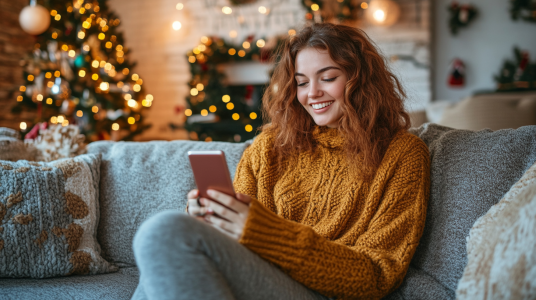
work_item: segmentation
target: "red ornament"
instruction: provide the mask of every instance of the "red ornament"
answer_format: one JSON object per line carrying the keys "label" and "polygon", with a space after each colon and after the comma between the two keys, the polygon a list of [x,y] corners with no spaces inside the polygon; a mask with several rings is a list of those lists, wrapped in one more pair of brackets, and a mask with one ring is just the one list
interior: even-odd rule
{"label": "red ornament", "polygon": [[176,105],[174,108],[175,112],[175,114],[179,114],[183,112],[184,111],[184,107],[180,105]]}
{"label": "red ornament", "polygon": [[463,61],[457,58],[455,59],[454,59],[451,65],[451,69],[450,74],[448,80],[448,85],[451,87],[463,87],[465,83],[465,67]]}

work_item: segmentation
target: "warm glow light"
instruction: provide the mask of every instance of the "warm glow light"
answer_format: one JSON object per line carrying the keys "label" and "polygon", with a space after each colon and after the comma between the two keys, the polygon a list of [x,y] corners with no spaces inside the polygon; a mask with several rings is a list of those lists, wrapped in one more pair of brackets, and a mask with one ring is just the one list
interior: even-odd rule
{"label": "warm glow light", "polygon": [[251,112],[253,113],[249,113],[251,114],[249,115],[252,120],[256,119],[257,118],[257,114],[255,112]]}
{"label": "warm glow light", "polygon": [[196,86],[196,87],[199,91],[203,91],[204,87],[205,86],[201,83],[198,83]]}
{"label": "warm glow light", "polygon": [[105,34],[103,33],[99,33],[98,38],[98,39],[103,40],[105,39]]}
{"label": "warm glow light", "polygon": [[128,68],[124,68],[122,71],[123,76],[124,75],[128,75],[129,73],[129,69]]}
{"label": "warm glow light", "polygon": [[179,21],[175,21],[174,23],[173,21],[172,27],[173,29],[177,31],[177,30],[181,29],[182,25]]}
{"label": "warm glow light", "polygon": [[57,122],[57,117],[56,116],[52,116],[50,119],[50,121],[52,124],[56,124]]}
{"label": "warm glow light", "polygon": [[125,94],[124,97],[125,100],[127,101],[132,99],[132,95],[130,94]]}
{"label": "warm glow light", "polygon": [[57,122],[59,123],[63,123],[64,119],[65,120],[64,116],[61,115],[57,117]]}
{"label": "warm glow light", "polygon": [[85,77],[86,74],[85,70],[80,70],[78,75],[81,77]]}
{"label": "warm glow light", "polygon": [[215,105],[211,105],[209,108],[209,111],[213,113],[217,111],[217,107]]}
{"label": "warm glow light", "polygon": [[190,109],[186,109],[185,111],[185,115],[189,117],[190,116],[192,115],[192,110]]}
{"label": "warm glow light", "polygon": [[243,42],[242,47],[245,49],[249,49],[250,47],[250,43],[248,41],[244,41],[246,42]]}
{"label": "warm glow light", "polygon": [[33,81],[34,80],[34,76],[30,74],[30,75],[27,76],[27,80],[29,81]]}
{"label": "warm glow light", "polygon": [[50,72],[46,72],[45,77],[46,78],[51,78],[52,77],[52,73]]}
{"label": "warm glow light", "polygon": [[91,65],[92,65],[93,68],[98,68],[99,66],[99,62],[96,60],[94,60]]}
{"label": "warm glow light", "polygon": [[82,110],[78,110],[76,114],[77,117],[82,117],[83,115],[83,111]]}
{"label": "warm glow light", "polygon": [[47,87],[52,88],[54,86],[54,82],[53,81],[49,81],[47,84]]}
{"label": "warm glow light", "polygon": [[42,94],[38,94],[36,97],[37,102],[38,101],[42,101],[43,99],[43,95]]}
{"label": "warm glow light", "polygon": [[59,21],[61,19],[61,15],[59,14],[58,14],[53,18],[57,21]]}
{"label": "warm glow light", "polygon": [[133,89],[134,92],[139,92],[141,90],[141,86],[138,84],[134,84]]}
{"label": "warm glow light", "polygon": [[236,50],[234,48],[230,48],[228,51],[229,55],[233,55],[236,54]]}
{"label": "warm glow light", "polygon": [[194,54],[200,54],[201,51],[200,51],[198,47],[197,47],[192,50]]}
{"label": "warm glow light", "polygon": [[291,29],[289,30],[288,31],[288,35],[292,36],[296,35],[296,30],[292,29]]}
{"label": "warm glow light", "polygon": [[316,11],[318,11],[319,7],[319,5],[317,4],[312,4],[311,6],[311,10]]}
{"label": "warm glow light", "polygon": [[56,39],[58,36],[57,32],[53,32],[51,36],[52,36],[53,39]]}
{"label": "warm glow light", "polygon": [[240,50],[239,52],[238,50],[238,54],[240,57],[244,57],[246,54],[246,52],[244,50]]}
{"label": "warm glow light", "polygon": [[98,106],[94,106],[93,105],[92,110],[93,113],[97,113],[99,110]]}
{"label": "warm glow light", "polygon": [[78,38],[80,39],[84,39],[85,37],[85,32],[81,31],[78,33]]}
{"label": "warm glow light", "polygon": [[248,125],[245,126],[245,130],[248,132],[250,132],[254,129],[253,128],[252,126],[248,124]]}
{"label": "warm glow light", "polygon": [[26,87],[24,86],[20,86],[19,90],[22,92],[26,91]]}
{"label": "warm glow light", "polygon": [[222,12],[225,14],[230,14],[232,13],[232,9],[230,7],[226,6],[225,6],[222,8]]}
{"label": "warm glow light", "polygon": [[131,107],[135,107],[137,103],[135,100],[131,99],[132,100],[128,100],[128,106]]}
{"label": "warm glow light", "polygon": [[185,6],[181,3],[179,3],[176,5],[176,9],[178,10],[182,10],[184,7]]}
{"label": "warm glow light", "polygon": [[233,120],[238,120],[239,118],[239,114],[238,113],[234,113],[232,116]]}
{"label": "warm glow light", "polygon": [[61,47],[63,51],[68,51],[68,47],[65,43],[64,45],[61,46],[63,47]]}
{"label": "warm glow light", "polygon": [[53,103],[53,99],[51,98],[47,98],[46,100],[46,104],[51,105]]}
{"label": "warm glow light", "polygon": [[133,81],[137,81],[139,79],[139,75],[135,73],[134,73],[131,78],[132,78]]}
{"label": "warm glow light", "polygon": [[236,38],[237,36],[237,32],[236,30],[232,30],[229,32],[229,36],[232,38]]}
{"label": "warm glow light", "polygon": [[105,91],[109,89],[109,83],[105,82],[101,82],[100,87],[101,90]]}
{"label": "warm glow light", "polygon": [[262,6],[261,5],[258,9],[259,13],[264,14],[268,13],[267,12],[267,11],[266,7]]}
{"label": "warm glow light", "polygon": [[55,77],[60,77],[61,76],[61,72],[59,71],[55,71],[54,74]]}
{"label": "warm glow light", "polygon": [[102,60],[101,62],[100,60],[99,66],[102,68],[104,68],[106,64],[106,61]]}
{"label": "warm glow light", "polygon": [[104,67],[104,68],[106,71],[110,71],[112,69],[113,65],[109,63],[106,63]]}
{"label": "warm glow light", "polygon": [[198,49],[202,52],[206,50],[206,46],[202,44],[198,46]]}
{"label": "warm glow light", "polygon": [[92,79],[96,81],[96,79],[97,81],[99,77],[98,74],[93,74],[92,77]]}
{"label": "warm glow light", "polygon": [[27,129],[27,125],[26,122],[21,122],[20,125],[20,129],[22,130],[26,130]]}
{"label": "warm glow light", "polygon": [[230,102],[228,103],[227,103],[226,107],[229,111],[230,110],[234,109],[234,104]]}
{"label": "warm glow light", "polygon": [[23,101],[23,97],[19,95],[18,97],[17,95],[17,102],[22,102]]}
{"label": "warm glow light", "polygon": [[50,15],[53,16],[57,15],[57,11],[55,10],[51,10]]}
{"label": "warm glow light", "polygon": [[381,22],[385,21],[386,17],[384,10],[378,9],[373,14],[374,19],[379,22]]}
{"label": "warm glow light", "polygon": [[112,130],[116,131],[120,129],[118,128],[120,128],[118,123],[113,123],[111,129],[112,127]]}
{"label": "warm glow light", "polygon": [[68,120],[64,120],[62,123],[62,127],[63,125],[64,127],[68,125],[69,123],[69,121]]}
{"label": "warm glow light", "polygon": [[192,88],[190,92],[192,96],[197,96],[199,93],[197,89],[196,88]]}
{"label": "warm glow light", "polygon": [[87,29],[89,29],[91,27],[91,23],[86,20],[86,21],[83,22],[82,27],[83,27]]}
{"label": "warm glow light", "polygon": [[74,50],[70,50],[68,54],[70,57],[75,57],[76,53]]}
{"label": "warm glow light", "polygon": [[361,8],[363,9],[367,9],[368,7],[368,3],[364,2],[361,3]]}
{"label": "warm glow light", "polygon": [[133,117],[129,117],[128,120],[129,125],[130,124],[134,124],[135,122],[135,118]]}
{"label": "warm glow light", "polygon": [[203,37],[202,36],[200,40],[201,42],[206,44],[209,40],[208,37],[204,36]]}
{"label": "warm glow light", "polygon": [[153,95],[151,94],[147,94],[146,99],[150,101],[153,101],[154,99]]}
{"label": "warm glow light", "polygon": [[265,41],[263,39],[259,39],[256,43],[256,45],[260,48],[264,47],[265,45]]}
{"label": "warm glow light", "polygon": [[229,95],[226,95],[222,96],[222,100],[225,104],[226,103],[230,101],[230,97]]}
{"label": "warm glow light", "polygon": [[122,51],[123,50],[123,46],[121,45],[117,45],[116,47],[116,51]]}
{"label": "warm glow light", "polygon": [[112,47],[112,43],[108,41],[105,45],[106,48],[111,49]]}
{"label": "warm glow light", "polygon": [[208,115],[208,111],[206,109],[202,109],[204,110],[201,110],[201,115],[203,116],[207,116]]}

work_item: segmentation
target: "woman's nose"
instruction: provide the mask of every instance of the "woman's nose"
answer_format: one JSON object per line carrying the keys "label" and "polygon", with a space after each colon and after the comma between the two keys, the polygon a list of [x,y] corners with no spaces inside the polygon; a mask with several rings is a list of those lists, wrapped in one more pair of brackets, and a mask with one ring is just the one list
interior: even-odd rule
{"label": "woman's nose", "polygon": [[322,90],[320,89],[319,88],[317,84],[313,83],[311,85],[310,83],[310,88],[308,93],[308,97],[311,98],[317,98],[322,96],[323,94]]}

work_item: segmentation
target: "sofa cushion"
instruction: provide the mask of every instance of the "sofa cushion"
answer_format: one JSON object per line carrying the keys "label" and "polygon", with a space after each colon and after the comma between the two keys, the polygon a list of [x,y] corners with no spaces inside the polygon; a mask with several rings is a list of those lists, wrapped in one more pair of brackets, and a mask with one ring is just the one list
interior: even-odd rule
{"label": "sofa cushion", "polygon": [[95,239],[99,213],[98,200],[99,187],[100,155],[96,155],[84,155],[72,158],[63,159],[47,163],[39,163],[20,160],[16,162],[0,161],[0,277],[9,277],[18,278],[23,277],[42,278],[75,274],[95,274],[116,271],[115,267],[111,265],[100,256],[100,247]]}
{"label": "sofa cushion", "polygon": [[244,150],[251,142],[238,143],[179,141],[123,142],[100,141],[88,144],[88,153],[102,153],[100,198],[101,212],[101,217],[98,229],[98,239],[101,244],[104,257],[122,265],[136,265],[132,249],[132,240],[138,228],[143,221],[160,211],[167,209],[185,210],[187,194],[195,185],[187,154],[191,150],[224,150],[232,178]]}
{"label": "sofa cushion", "polygon": [[468,263],[459,284],[456,293],[459,300],[476,300],[492,298],[497,299],[532,299],[536,293],[536,164],[534,164],[510,190],[499,203],[495,205],[483,216],[476,221],[470,232],[467,244]]}
{"label": "sofa cushion", "polygon": [[[445,289],[435,294],[447,293],[450,298],[454,298],[457,285],[467,262],[466,247],[466,238],[474,222],[488,211],[490,207],[498,202],[514,183],[518,181],[529,167],[536,161],[536,126],[527,126],[516,129],[508,129],[496,131],[486,130],[479,131],[459,130],[430,123],[409,131],[420,137],[429,146],[431,157],[431,190],[424,232],[411,263],[412,273],[429,278],[428,289]],[[407,299],[420,285],[408,275],[396,293]]]}
{"label": "sofa cushion", "polygon": [[119,272],[107,274],[93,275],[88,276],[84,275],[78,275],[67,277],[44,279],[4,279],[0,280],[0,299],[7,300],[41,300],[45,299],[66,300],[76,299],[79,300],[101,300],[106,299],[123,300],[130,300],[136,289],[139,279],[139,274],[137,268],[121,268]]}

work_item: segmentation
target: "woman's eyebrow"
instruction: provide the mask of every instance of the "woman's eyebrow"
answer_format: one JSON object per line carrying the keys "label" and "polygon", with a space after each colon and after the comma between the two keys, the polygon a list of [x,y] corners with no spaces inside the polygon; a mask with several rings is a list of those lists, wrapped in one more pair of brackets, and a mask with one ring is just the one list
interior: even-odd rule
{"label": "woman's eyebrow", "polygon": [[[335,69],[340,70],[340,68],[333,66],[329,66],[324,68],[323,68],[317,71],[316,73],[317,75],[321,73],[331,69]],[[294,77],[299,76],[305,76],[304,74],[300,73],[295,73]]]}

